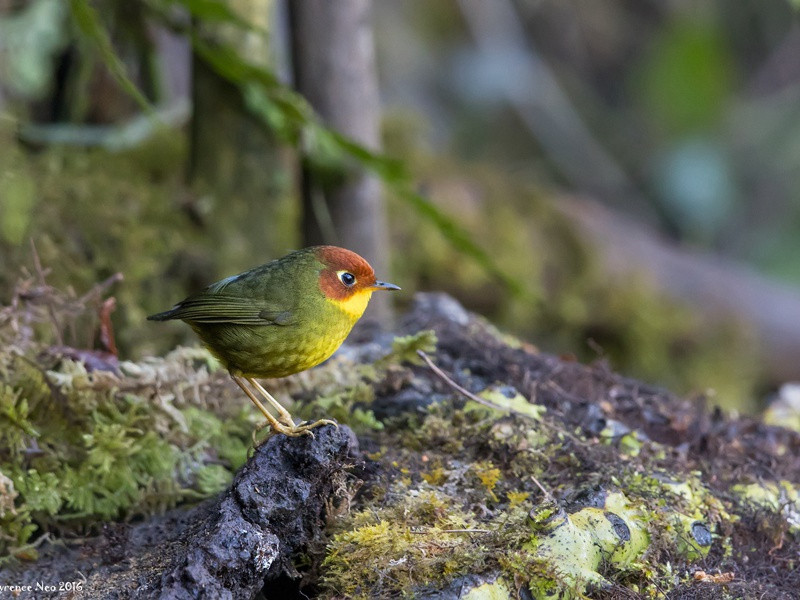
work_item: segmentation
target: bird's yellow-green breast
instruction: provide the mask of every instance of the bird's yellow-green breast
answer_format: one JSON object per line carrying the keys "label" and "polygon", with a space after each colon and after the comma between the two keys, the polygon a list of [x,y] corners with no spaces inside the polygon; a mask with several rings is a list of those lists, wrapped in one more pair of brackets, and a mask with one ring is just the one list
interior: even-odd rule
{"label": "bird's yellow-green breast", "polygon": [[392,284],[377,281],[372,268],[362,257],[348,250],[331,246],[318,246],[293,252],[282,258],[216,283],[179,303],[169,311],[148,317],[154,320],[180,319],[187,322],[211,351],[232,374],[259,377],[281,377],[313,367],[328,358],[342,343],[366,308],[373,291],[383,289],[400,289]]}

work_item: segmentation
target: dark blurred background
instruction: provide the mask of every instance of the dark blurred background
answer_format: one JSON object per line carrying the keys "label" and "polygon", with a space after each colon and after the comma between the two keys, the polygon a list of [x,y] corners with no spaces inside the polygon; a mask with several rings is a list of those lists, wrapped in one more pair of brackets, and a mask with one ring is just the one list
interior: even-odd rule
{"label": "dark blurred background", "polygon": [[[780,384],[800,377],[800,6],[789,0],[727,2],[566,0],[344,0],[334,3],[317,0],[0,0],[0,301],[12,302],[16,285],[38,277],[33,253],[40,258],[48,283],[80,294],[119,271],[125,279],[110,289],[118,304],[112,318],[123,358],[163,352],[178,343],[193,343],[188,328],[146,324],[143,318],[211,282],[304,245],[324,241],[353,247],[405,290],[396,311],[418,290],[444,290],[511,333],[543,349],[586,360],[605,359],[613,368],[687,394],[709,394],[712,402],[752,412]],[[78,331],[67,343],[102,346],[102,340]],[[392,306],[376,306],[372,317],[390,323]]]}

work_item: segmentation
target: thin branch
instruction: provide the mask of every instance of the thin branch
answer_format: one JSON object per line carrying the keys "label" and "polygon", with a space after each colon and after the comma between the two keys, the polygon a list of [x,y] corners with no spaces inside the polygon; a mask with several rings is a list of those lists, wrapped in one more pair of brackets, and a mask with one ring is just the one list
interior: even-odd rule
{"label": "thin branch", "polygon": [[[421,350],[417,350],[417,354],[424,360],[430,369],[446,383],[451,387],[468,398],[486,406],[502,410],[510,410],[515,413],[530,418],[530,416],[520,412],[505,408],[485,400],[473,394],[455,382],[438,367],[432,361],[425,352]],[[536,485],[543,493],[548,500],[555,502],[553,495],[532,475],[529,475]],[[451,530],[454,532],[462,530]]]}
{"label": "thin branch", "polygon": [[[417,350],[417,354],[423,359],[429,368],[449,386],[469,399],[485,406],[505,412],[509,412],[535,422],[540,422],[530,415],[510,407],[505,407],[479,397],[465,389],[450,378],[442,369],[435,365],[428,355],[423,350]],[[548,426],[560,434],[572,440],[576,444],[584,445],[587,443],[565,429],[560,428],[551,422]]]}
{"label": "thin branch", "polygon": [[426,362],[427,366],[449,386],[469,399],[493,409],[504,411],[509,411],[528,418],[532,418],[526,414],[508,407],[504,407],[482,398],[481,398],[470,392],[458,384],[436,365],[433,362],[425,352],[421,350],[417,350],[417,354]]}
{"label": "thin branch", "polygon": [[95,285],[86,293],[77,300],[77,304],[82,305],[88,304],[91,301],[98,301],[108,289],[117,283],[122,281],[125,278],[121,272],[117,272],[103,281]]}
{"label": "thin branch", "polygon": [[545,496],[547,500],[555,503],[556,501],[553,495],[537,480],[535,476],[530,475],[530,477],[537,487],[542,491]]}
{"label": "thin branch", "polygon": [[[61,327],[56,316],[54,307],[52,302],[52,298],[50,294],[45,294],[45,298],[49,316],[52,323],[55,335],[59,345],[63,347],[64,343],[61,331]],[[38,276],[40,284],[43,289],[47,287],[45,275],[33,238],[31,238],[30,242],[34,264],[34,266]]]}
{"label": "thin branch", "polygon": [[[492,530],[482,529],[454,529],[438,530],[437,528],[436,533],[478,533],[489,534],[494,532]],[[421,530],[409,529],[410,533],[415,534],[425,534],[430,533],[430,530]]]}

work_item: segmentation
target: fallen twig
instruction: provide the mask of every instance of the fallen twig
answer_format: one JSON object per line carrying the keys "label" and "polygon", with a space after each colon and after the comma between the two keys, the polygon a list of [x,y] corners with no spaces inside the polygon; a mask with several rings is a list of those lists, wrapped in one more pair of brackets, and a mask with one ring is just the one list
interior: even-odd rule
{"label": "fallen twig", "polygon": [[[479,533],[486,534],[495,533],[494,531],[486,529],[436,529],[434,533],[466,533],[470,534],[475,533]],[[412,529],[408,531],[413,534],[427,534],[432,532],[433,528],[429,528],[425,530]]]}
{"label": "fallen twig", "polygon": [[479,397],[462,387],[453,380],[443,371],[439,367],[435,365],[428,355],[423,350],[417,350],[417,354],[426,362],[427,366],[449,386],[471,400],[493,409],[504,411],[508,411],[530,418],[530,416],[508,407],[504,407],[487,400]]}
{"label": "fallen twig", "polygon": [[[505,412],[509,412],[531,421],[538,421],[534,417],[511,407],[502,406],[485,399],[481,398],[462,387],[446,374],[442,369],[435,365],[428,355],[423,350],[417,350],[417,353],[432,371],[444,381],[449,386],[469,399],[491,408]],[[583,440],[581,440],[570,432],[551,423],[549,426],[574,442],[583,445],[587,443]],[[548,497],[553,497],[537,482],[536,482]]]}

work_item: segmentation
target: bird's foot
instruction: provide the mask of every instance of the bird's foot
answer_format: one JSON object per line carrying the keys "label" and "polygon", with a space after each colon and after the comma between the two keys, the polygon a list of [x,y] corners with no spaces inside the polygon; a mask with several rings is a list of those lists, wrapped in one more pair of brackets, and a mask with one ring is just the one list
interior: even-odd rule
{"label": "bird's foot", "polygon": [[[252,434],[253,443],[256,448],[263,444],[274,434],[282,434],[291,437],[297,437],[307,435],[314,437],[311,429],[324,425],[332,425],[338,428],[338,423],[329,419],[322,419],[312,422],[304,421],[296,424],[289,418],[280,418],[279,421],[272,422],[268,420],[263,422],[256,427]],[[270,428],[269,434],[263,440],[257,440],[257,435],[263,428]]]}
{"label": "bird's foot", "polygon": [[317,427],[324,425],[332,425],[338,429],[338,424],[335,420],[327,419],[321,419],[313,422],[307,421],[302,421],[295,426],[296,429],[302,430],[301,434],[314,435],[310,430]]}

